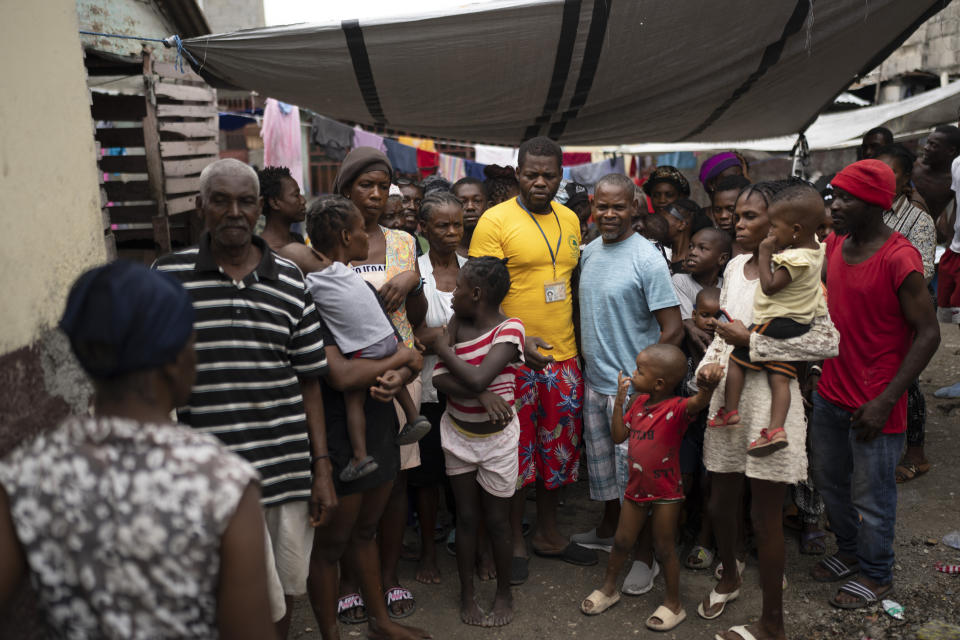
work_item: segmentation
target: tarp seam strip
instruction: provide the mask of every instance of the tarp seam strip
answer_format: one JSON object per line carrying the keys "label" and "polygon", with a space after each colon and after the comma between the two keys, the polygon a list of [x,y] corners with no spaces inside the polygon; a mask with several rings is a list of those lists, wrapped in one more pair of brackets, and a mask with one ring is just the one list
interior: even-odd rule
{"label": "tarp seam strip", "polygon": [[379,97],[362,30],[357,19],[344,20],[341,24],[349,51],[357,83],[369,114],[376,124],[381,126],[387,123]]}
{"label": "tarp seam strip", "polygon": [[805,23],[809,9],[809,0],[797,0],[794,10],[787,22],[779,39],[766,47],[758,67],[732,94],[729,98],[710,114],[706,120],[677,141],[682,142],[702,132],[717,120],[764,75],[772,67],[779,61],[788,39],[799,31]]}
{"label": "tarp seam strip", "polygon": [[563,10],[561,27],[550,85],[542,112],[535,122],[527,128],[523,139],[529,139],[538,135],[543,124],[547,124],[557,111],[570,70],[577,33],[581,4],[581,0],[565,0]]}

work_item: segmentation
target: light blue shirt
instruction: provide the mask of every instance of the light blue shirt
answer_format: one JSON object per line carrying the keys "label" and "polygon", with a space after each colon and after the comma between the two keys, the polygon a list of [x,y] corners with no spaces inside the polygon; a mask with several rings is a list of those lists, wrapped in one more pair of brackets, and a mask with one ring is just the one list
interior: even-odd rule
{"label": "light blue shirt", "polygon": [[666,261],[650,241],[636,233],[621,242],[605,244],[600,237],[585,246],[582,252],[579,290],[582,348],[582,355],[586,365],[585,380],[592,390],[605,395],[616,395],[619,370],[628,376],[634,371],[636,356],[647,347],[659,341],[660,327],[652,312],[679,305]]}

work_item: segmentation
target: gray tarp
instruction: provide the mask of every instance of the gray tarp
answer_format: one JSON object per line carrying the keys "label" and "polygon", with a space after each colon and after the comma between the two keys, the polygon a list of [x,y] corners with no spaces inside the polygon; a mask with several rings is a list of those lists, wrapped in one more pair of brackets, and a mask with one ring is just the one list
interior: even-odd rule
{"label": "gray tarp", "polygon": [[521,2],[501,0],[440,15],[319,25],[306,24],[264,28],[188,39],[183,44],[199,63],[198,69],[213,85],[240,87],[387,133],[410,133],[442,139],[513,145],[532,135],[547,134],[565,144],[719,141],[765,138],[799,132],[857,76],[870,70],[949,0],[547,0]]}

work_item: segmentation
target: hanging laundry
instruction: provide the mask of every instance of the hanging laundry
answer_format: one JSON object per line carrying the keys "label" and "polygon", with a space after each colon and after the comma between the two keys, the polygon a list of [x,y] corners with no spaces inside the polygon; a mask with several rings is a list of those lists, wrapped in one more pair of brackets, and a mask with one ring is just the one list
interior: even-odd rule
{"label": "hanging laundry", "polygon": [[322,148],[328,157],[337,161],[342,161],[353,143],[353,129],[349,126],[332,119],[317,115],[312,118],[311,127],[311,139],[314,144]]}
{"label": "hanging laundry", "polygon": [[625,174],[624,165],[624,159],[621,155],[616,157],[585,165],[582,165],[570,168],[570,180],[589,186],[591,194],[593,191],[593,185],[602,177],[608,174],[615,173]]}
{"label": "hanging laundry", "polygon": [[681,169],[693,169],[697,167],[697,159],[693,152],[670,152],[672,153],[661,154],[657,156],[656,161],[657,166],[672,166]]}
{"label": "hanging laundry", "polygon": [[483,164],[495,164],[516,167],[517,165],[518,149],[507,147],[477,144],[475,147],[475,156],[476,162]]}
{"label": "hanging laundry", "polygon": [[430,139],[418,138],[407,136],[397,136],[397,140],[402,144],[410,146],[424,151],[435,152],[436,149],[434,140]]}
{"label": "hanging laundry", "polygon": [[303,173],[299,108],[278,101],[269,97],[266,101],[261,129],[261,136],[264,142],[264,166],[287,167],[302,191],[303,187]]}
{"label": "hanging laundry", "polygon": [[439,154],[439,158],[438,171],[441,176],[452,183],[466,176],[466,168],[464,159],[459,157],[446,154]]}
{"label": "hanging laundry", "polygon": [[484,180],[485,178],[484,169],[486,165],[481,163],[469,160],[465,160],[465,170],[466,176],[480,180]]}
{"label": "hanging laundry", "polygon": [[353,144],[354,147],[372,147],[386,154],[386,147],[384,144],[384,138],[376,134],[362,130],[358,125],[353,131],[354,135]]}
{"label": "hanging laundry", "polygon": [[424,177],[432,175],[437,172],[439,161],[439,154],[435,152],[430,152],[417,149],[417,163],[421,176]]}
{"label": "hanging laundry", "polygon": [[592,160],[592,156],[590,152],[563,152],[563,167],[571,167],[590,163]]}
{"label": "hanging laundry", "polygon": [[417,149],[386,137],[384,141],[387,156],[396,174],[415,174],[418,172],[417,157]]}

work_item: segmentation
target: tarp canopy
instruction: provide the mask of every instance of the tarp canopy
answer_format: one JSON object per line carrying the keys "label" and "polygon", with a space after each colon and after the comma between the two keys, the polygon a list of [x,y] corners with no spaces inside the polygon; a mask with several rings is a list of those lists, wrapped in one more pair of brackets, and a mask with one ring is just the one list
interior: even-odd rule
{"label": "tarp canopy", "polygon": [[448,12],[398,18],[260,28],[184,40],[184,47],[197,61],[195,68],[215,86],[247,89],[386,133],[406,133],[441,139],[511,145],[536,135],[549,135],[564,144],[596,145],[647,142],[710,142],[764,138],[800,132],[856,77],[872,69],[950,0],[672,0],[497,0]]}

